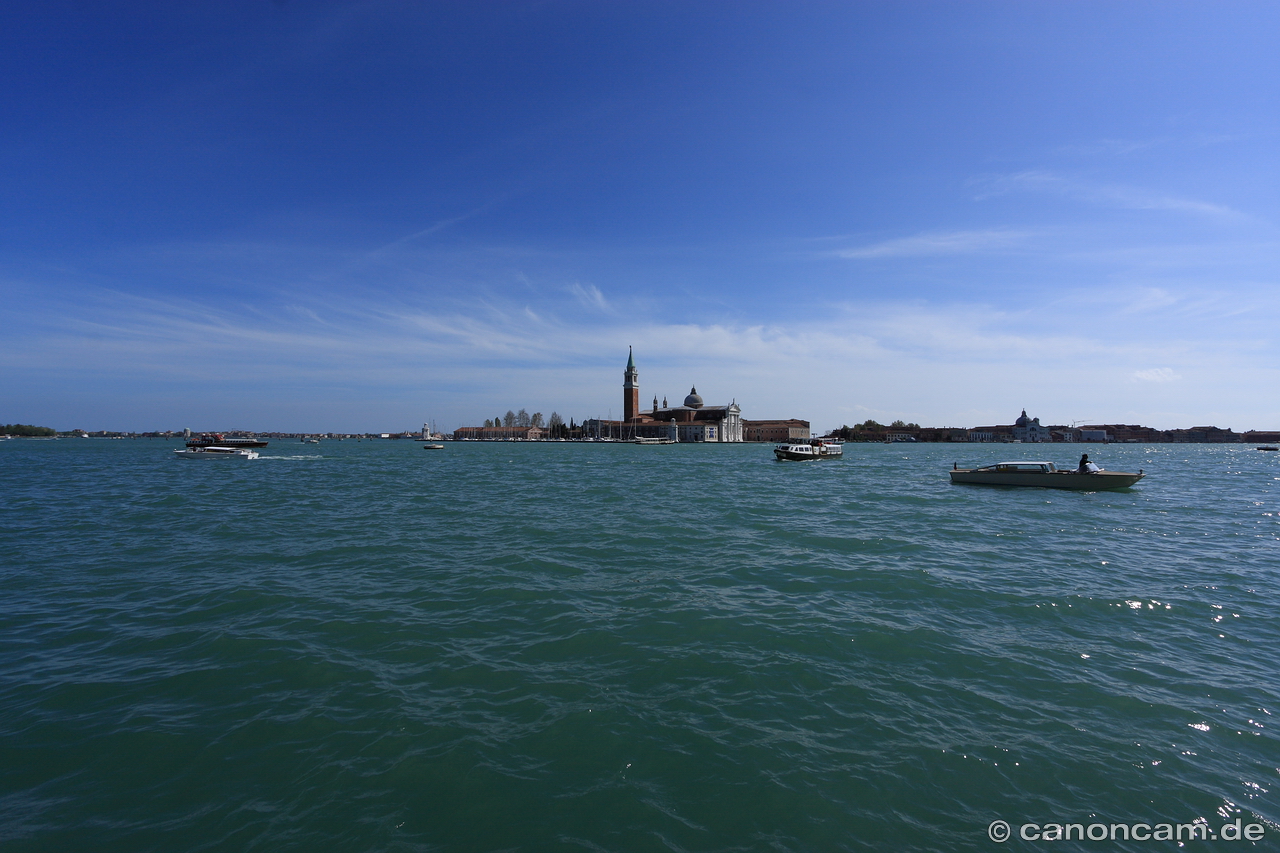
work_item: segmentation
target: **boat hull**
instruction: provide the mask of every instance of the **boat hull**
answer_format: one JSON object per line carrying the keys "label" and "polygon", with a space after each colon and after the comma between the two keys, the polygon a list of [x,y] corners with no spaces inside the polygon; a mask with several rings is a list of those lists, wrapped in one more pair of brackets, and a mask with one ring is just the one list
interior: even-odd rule
{"label": "boat hull", "polygon": [[250,460],[259,458],[259,454],[253,450],[241,448],[219,447],[200,447],[172,451],[177,457],[188,459],[233,459]]}
{"label": "boat hull", "polygon": [[1083,474],[1072,471],[1035,472],[1031,471],[995,471],[975,469],[957,469],[949,472],[952,484],[969,484],[1036,487],[1094,491],[1126,488],[1133,485],[1144,477],[1143,473],[1103,471]]}

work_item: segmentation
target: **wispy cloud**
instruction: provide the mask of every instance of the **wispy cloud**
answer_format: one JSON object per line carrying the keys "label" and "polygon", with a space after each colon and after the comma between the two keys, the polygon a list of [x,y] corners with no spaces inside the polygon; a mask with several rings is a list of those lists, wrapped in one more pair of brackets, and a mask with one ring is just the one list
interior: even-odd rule
{"label": "wispy cloud", "polygon": [[568,287],[568,291],[584,306],[606,313],[611,312],[611,307],[601,291],[594,285],[590,284],[584,285],[575,281]]}
{"label": "wispy cloud", "polygon": [[928,233],[833,251],[833,256],[850,259],[872,259],[881,258],[963,254],[996,251],[1010,248],[1023,242],[1031,236],[1030,232],[996,229]]}
{"label": "wispy cloud", "polygon": [[1148,149],[1164,143],[1166,139],[1140,140],[1112,139],[1108,138],[1088,142],[1062,145],[1056,150],[1060,153],[1088,156],[1122,156]]}
{"label": "wispy cloud", "polygon": [[1129,185],[1092,182],[1062,175],[1045,170],[1027,170],[1013,174],[980,176],[971,180],[970,184],[979,188],[976,199],[980,200],[1015,192],[1049,192],[1091,203],[1124,209],[1165,210],[1216,216],[1239,215],[1237,211],[1225,205],[1180,197]]}
{"label": "wispy cloud", "polygon": [[1173,369],[1166,367],[1134,371],[1131,375],[1132,380],[1136,382],[1147,382],[1164,383],[1176,381],[1182,379],[1182,376],[1176,373]]}
{"label": "wispy cloud", "polygon": [[[691,384],[717,403],[735,397],[753,417],[806,417],[822,428],[853,420],[864,408],[919,422],[962,426],[1015,415],[1023,404],[1054,422],[1068,422],[1082,411],[1126,420],[1136,400],[1170,394],[1227,412],[1256,410],[1255,396],[1241,395],[1236,385],[1274,386],[1275,342],[1264,332],[1275,324],[1270,300],[1234,289],[1217,294],[1219,312],[1253,307],[1246,321],[1202,322],[1215,294],[1187,285],[1095,287],[1045,293],[1015,305],[974,287],[953,301],[870,300],[832,289],[821,313],[790,317],[750,315],[682,303],[680,312],[629,302],[611,303],[599,286],[537,274],[538,287],[449,289],[396,288],[354,301],[337,288],[289,288],[242,300],[208,299],[196,288],[144,296],[106,289],[23,288],[0,307],[0,328],[8,330],[7,392],[11,400],[43,400],[52,386],[66,411],[103,411],[105,396],[134,422],[105,422],[67,414],[75,423],[149,428],[182,419],[213,426],[236,406],[257,420],[253,428],[367,428],[378,424],[411,425],[425,414],[452,428],[512,407],[581,416],[606,415],[618,402],[618,378],[627,343],[635,343],[646,395],[683,395]],[[1031,232],[977,231],[924,234],[878,244],[881,258],[907,252],[963,251],[961,247],[1035,244]],[[1244,426],[1266,426],[1261,418],[1241,416]]]}

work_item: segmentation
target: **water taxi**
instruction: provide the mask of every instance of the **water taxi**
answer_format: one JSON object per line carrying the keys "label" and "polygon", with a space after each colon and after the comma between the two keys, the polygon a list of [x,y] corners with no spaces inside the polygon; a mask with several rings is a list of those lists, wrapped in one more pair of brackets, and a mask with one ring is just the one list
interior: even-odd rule
{"label": "water taxi", "polygon": [[180,450],[176,450],[172,452],[182,458],[199,459],[240,459],[249,460],[259,458],[259,454],[253,450],[242,448],[223,446],[201,446],[197,447],[190,447]]}
{"label": "water taxi", "polygon": [[843,444],[839,442],[832,442],[821,439],[812,439],[807,443],[802,444],[798,443],[776,445],[774,449],[775,457],[780,461],[800,461],[833,458],[842,458],[843,450]]}
{"label": "water taxi", "polygon": [[1076,469],[1060,470],[1051,462],[1035,461],[1003,462],[975,468],[960,469],[957,464],[950,473],[951,483],[1015,486],[1027,486],[1095,491],[1130,487],[1144,477],[1142,470],[1136,473],[1107,471],[1101,469],[1084,473]]}

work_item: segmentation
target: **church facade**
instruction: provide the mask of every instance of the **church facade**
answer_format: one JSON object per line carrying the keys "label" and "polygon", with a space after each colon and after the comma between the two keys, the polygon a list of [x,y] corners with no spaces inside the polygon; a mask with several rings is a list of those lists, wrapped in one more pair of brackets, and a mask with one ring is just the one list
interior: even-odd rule
{"label": "church facade", "polygon": [[680,442],[701,442],[736,443],[744,441],[744,428],[740,409],[734,400],[726,405],[707,406],[694,386],[681,405],[669,406],[665,398],[660,406],[656,395],[649,410],[641,411],[638,373],[633,355],[630,351],[624,375],[623,420],[617,424],[622,437],[671,439]]}
{"label": "church facade", "polygon": [[1015,422],[1013,429],[1013,435],[1015,440],[1025,443],[1033,443],[1052,441],[1051,432],[1049,428],[1040,424],[1039,418],[1029,418],[1024,408],[1021,415]]}

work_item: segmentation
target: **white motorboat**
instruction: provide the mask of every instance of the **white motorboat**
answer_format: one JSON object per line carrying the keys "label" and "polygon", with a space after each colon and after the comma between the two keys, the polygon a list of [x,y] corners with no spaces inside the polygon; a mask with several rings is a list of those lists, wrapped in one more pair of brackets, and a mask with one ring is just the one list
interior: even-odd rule
{"label": "white motorboat", "polygon": [[241,448],[221,446],[203,446],[199,447],[190,447],[172,452],[182,458],[197,459],[243,459],[247,460],[259,458],[259,454],[253,450]]}
{"label": "white motorboat", "polygon": [[812,439],[808,442],[803,444],[797,443],[777,445],[774,449],[775,456],[778,460],[801,461],[819,459],[842,458],[843,452],[843,444],[822,439]]}
{"label": "white motorboat", "polygon": [[951,483],[1042,487],[1093,491],[1124,488],[1131,486],[1144,477],[1144,473],[1116,472],[1101,469],[1082,472],[1077,469],[1059,470],[1052,462],[1034,461],[997,463],[972,469],[960,469],[956,465],[950,473]]}
{"label": "white motorboat", "polygon": [[430,444],[424,444],[422,449],[427,450],[444,450],[445,448],[444,444],[435,443]]}

